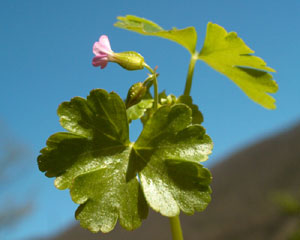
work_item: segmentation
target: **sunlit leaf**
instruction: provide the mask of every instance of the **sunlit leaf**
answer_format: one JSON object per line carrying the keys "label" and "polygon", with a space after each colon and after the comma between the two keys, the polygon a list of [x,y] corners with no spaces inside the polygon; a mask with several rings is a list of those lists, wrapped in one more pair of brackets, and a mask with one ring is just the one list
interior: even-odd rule
{"label": "sunlit leaf", "polygon": [[275,99],[267,93],[274,93],[277,91],[278,87],[272,76],[269,72],[276,72],[272,68],[268,67],[264,61],[260,58],[252,55],[254,51],[250,49],[235,32],[226,33],[228,32],[218,24],[208,23],[205,41],[202,49],[199,55],[199,59],[205,62],[215,70],[225,75],[241,88],[249,98],[266,108],[271,109],[276,108],[275,103]]}
{"label": "sunlit leaf", "polygon": [[115,26],[121,28],[139,33],[145,35],[162,37],[170,40],[176,42],[184,47],[189,50],[190,53],[194,53],[196,47],[197,39],[197,35],[196,31],[194,27],[188,27],[184,29],[178,29],[174,28],[170,30],[165,30],[161,27],[155,23],[146,19],[131,15],[127,15],[124,17],[119,17],[117,18],[119,21],[115,23]]}

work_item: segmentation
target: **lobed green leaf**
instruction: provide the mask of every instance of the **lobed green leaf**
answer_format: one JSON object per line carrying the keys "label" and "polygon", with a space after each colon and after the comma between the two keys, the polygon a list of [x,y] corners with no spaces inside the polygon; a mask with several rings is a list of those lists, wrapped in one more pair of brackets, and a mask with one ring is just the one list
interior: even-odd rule
{"label": "lobed green leaf", "polygon": [[202,49],[198,56],[199,59],[205,62],[215,70],[225,75],[241,88],[250,99],[268,109],[272,109],[276,108],[275,103],[275,99],[267,93],[275,93],[278,89],[277,83],[273,79],[272,75],[267,72],[275,72],[275,70],[267,66],[265,62],[260,58],[252,55],[254,51],[250,49],[235,32],[226,33],[228,32],[218,24],[208,23],[205,41]]}
{"label": "lobed green leaf", "polygon": [[124,17],[119,17],[116,19],[120,20],[113,25],[120,28],[121,28],[139,33],[144,35],[155,36],[161,37],[175,42],[181,45],[187,49],[192,55],[195,51],[197,40],[197,35],[196,31],[194,27],[188,27],[184,29],[178,29],[174,28],[171,30],[165,30],[161,27],[155,23],[146,19],[131,15],[127,15]]}
{"label": "lobed green leaf", "polygon": [[183,104],[176,104],[171,106],[163,106],[157,110],[145,125],[142,133],[133,147],[134,151],[130,160],[132,165],[138,168],[138,175],[148,204],[155,210],[166,216],[170,217],[178,215],[181,210],[188,214],[192,214],[196,211],[203,211],[210,201],[210,195],[211,191],[209,185],[211,178],[210,172],[198,163],[207,159],[212,149],[212,140],[205,134],[205,130],[199,125],[191,125],[192,121],[192,116],[191,109],[187,106]]}
{"label": "lobed green leaf", "polygon": [[55,184],[57,188],[62,189],[70,188],[72,198],[75,203],[81,204],[76,213],[76,217],[80,222],[82,226],[87,228],[94,232],[102,231],[107,232],[113,229],[119,217],[120,223],[127,230],[132,230],[140,226],[142,219],[147,216],[148,207],[137,179],[126,180],[127,168],[131,146],[129,140],[129,132],[127,119],[125,105],[121,98],[115,93],[108,93],[104,90],[98,89],[92,91],[86,100],[82,98],[76,97],[69,102],[65,102],[60,105],[58,109],[61,125],[70,132],[53,134],[48,140],[46,148],[42,149],[38,161],[40,170],[46,172],[46,176],[51,177],[56,177]]}
{"label": "lobed green leaf", "polygon": [[73,201],[79,205],[75,215],[82,226],[94,232],[108,232],[113,229],[118,219],[123,227],[128,230],[132,230],[140,226],[142,221],[148,214],[148,204],[155,210],[166,216],[177,216],[181,210],[188,214],[204,210],[210,201],[210,189],[211,173],[198,162],[206,160],[212,149],[212,141],[205,133],[204,128],[197,124],[192,124],[192,111],[186,104],[177,104],[161,106],[145,124],[144,129],[136,143],[129,143],[128,122],[125,104],[116,93],[108,93],[104,90],[96,89],[91,92],[87,99],[77,97],[68,102],[62,103],[58,109],[61,125],[69,132],[57,133],[51,136],[38,159],[39,168],[49,177],[56,177],[55,184],[57,188],[64,189],[69,188]]}

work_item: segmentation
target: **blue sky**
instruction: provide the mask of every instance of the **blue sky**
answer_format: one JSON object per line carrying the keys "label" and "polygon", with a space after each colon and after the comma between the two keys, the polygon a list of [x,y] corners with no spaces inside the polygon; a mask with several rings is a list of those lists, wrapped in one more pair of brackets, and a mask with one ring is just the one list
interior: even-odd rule
{"label": "blue sky", "polygon": [[[159,78],[159,89],[179,96],[183,91],[190,54],[182,47],[166,40],[153,37],[147,37],[113,27],[116,17],[131,14],[152,20],[166,29],[173,27],[182,28],[194,25],[198,33],[198,50],[200,50],[204,39],[207,22],[211,21],[222,26],[228,31],[234,31],[261,57],[278,72],[273,75],[279,85],[279,90],[275,97],[277,101],[277,109],[273,111],[266,110],[248,99],[230,80],[216,72],[202,62],[196,64],[192,90],[192,95],[205,117],[204,125],[214,142],[214,152],[207,163],[209,167],[225,156],[243,146],[290,126],[300,120],[300,84],[298,72],[300,51],[299,42],[300,2],[296,0],[286,1],[235,1],[231,0],[223,1],[157,1],[128,0],[124,1],[83,1],[33,0],[29,1],[5,0],[0,2],[0,78],[1,84],[0,104],[1,108],[0,120],[15,138],[26,144],[32,153],[26,160],[29,174],[25,180],[21,179],[11,188],[14,199],[22,199],[30,194],[35,203],[34,211],[26,220],[3,234],[0,238],[18,240],[50,234],[62,229],[74,220],[76,205],[72,203],[68,191],[55,190],[52,179],[47,179],[37,168],[36,157],[50,135],[61,130],[56,113],[57,105],[75,96],[87,96],[91,89],[100,88],[116,92],[124,98],[130,85],[145,78],[146,71],[129,72],[114,64],[109,64],[103,71],[91,65],[93,44],[103,33],[109,36],[113,50],[118,51],[134,50],[142,54],[150,66],[158,66]],[[140,126],[136,123],[131,129],[133,142],[137,136]]]}

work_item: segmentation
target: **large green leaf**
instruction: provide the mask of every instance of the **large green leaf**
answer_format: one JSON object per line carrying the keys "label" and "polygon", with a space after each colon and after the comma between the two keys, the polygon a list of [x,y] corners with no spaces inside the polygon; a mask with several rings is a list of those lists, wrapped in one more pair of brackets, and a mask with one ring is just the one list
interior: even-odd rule
{"label": "large green leaf", "polygon": [[211,178],[210,172],[199,164],[200,161],[205,161],[212,150],[212,140],[205,134],[205,130],[199,125],[191,125],[192,121],[192,113],[190,108],[183,104],[176,104],[171,106],[164,106],[158,109],[152,117],[147,121],[141,134],[134,146],[130,162],[132,166],[138,167],[138,175],[148,204],[155,210],[168,217],[174,216],[179,214],[180,209],[187,214],[193,214],[194,211],[200,211],[204,210],[210,201],[210,195],[211,191],[209,185]]}
{"label": "large green leaf", "polygon": [[165,30],[161,27],[155,23],[146,19],[131,15],[127,15],[124,17],[119,17],[117,18],[119,21],[115,23],[115,26],[121,28],[129,30],[145,35],[162,37],[178,43],[190,51],[191,54],[193,54],[195,50],[197,41],[197,35],[196,31],[194,27],[188,27],[184,29],[178,29],[174,28],[171,30]]}
{"label": "large green leaf", "polygon": [[87,228],[94,232],[108,232],[114,228],[118,218],[122,226],[130,231],[140,226],[142,219],[146,217],[148,209],[145,199],[137,179],[133,178],[129,181],[126,179],[129,156],[131,148],[129,140],[129,136],[128,125],[125,106],[121,98],[115,93],[107,93],[105,90],[92,90],[86,101],[84,98],[75,97],[69,102],[65,102],[60,105],[58,109],[61,125],[70,132],[64,133],[58,133],[51,136],[47,142],[47,147],[41,150],[41,154],[38,158],[39,167],[41,171],[45,171],[48,177],[56,177],[55,184],[57,188],[61,189],[70,188],[72,198],[75,203],[82,204],[78,209],[76,213],[76,218],[79,219],[82,226]]}
{"label": "large green leaf", "polygon": [[272,109],[276,108],[275,103],[275,99],[267,93],[274,93],[277,91],[278,87],[276,83],[268,72],[276,72],[272,68],[268,67],[264,61],[260,58],[252,55],[254,51],[250,49],[235,32],[226,33],[228,32],[218,24],[208,23],[205,41],[202,49],[199,55],[199,59],[202,60],[217,71],[225,75],[238,85],[245,93],[249,98],[268,109]]}
{"label": "large green leaf", "polygon": [[121,226],[128,230],[132,230],[140,226],[142,219],[146,218],[148,209],[145,199],[136,177],[126,181],[127,170],[130,150],[129,148],[121,153],[117,153],[112,156],[108,156],[101,162],[101,166],[97,170],[92,170],[85,174],[76,177],[70,192],[74,203],[83,204],[76,210],[76,219],[80,220],[82,226],[89,229],[94,232],[98,232],[100,230],[103,232],[110,232],[114,227],[119,217]]}
{"label": "large green leaf", "polygon": [[198,163],[206,160],[212,149],[211,139],[205,134],[204,128],[197,124],[192,125],[192,111],[186,104],[176,104],[159,108],[146,123],[142,132],[136,143],[129,143],[128,123],[125,104],[117,94],[98,89],[92,91],[86,99],[75,97],[69,102],[62,103],[58,109],[61,124],[68,132],[54,134],[47,140],[47,147],[41,150],[41,154],[38,158],[39,168],[49,177],[56,177],[55,186],[60,189],[69,188],[73,201],[80,205],[76,212],[76,219],[80,220],[80,224],[94,232],[108,232],[113,229],[118,219],[124,228],[132,230],[140,226],[142,219],[146,218],[148,210],[148,204],[155,210],[166,216],[173,216],[178,215],[180,210],[188,214],[204,210],[210,200],[211,191],[209,186],[211,179],[210,172]]}

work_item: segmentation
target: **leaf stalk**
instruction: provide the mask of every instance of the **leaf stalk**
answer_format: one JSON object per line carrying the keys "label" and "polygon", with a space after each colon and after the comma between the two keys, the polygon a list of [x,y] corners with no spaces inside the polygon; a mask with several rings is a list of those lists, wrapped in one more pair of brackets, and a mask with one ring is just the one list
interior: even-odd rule
{"label": "leaf stalk", "polygon": [[178,216],[172,217],[169,218],[171,227],[172,236],[173,240],[183,240],[183,237],[181,227],[179,215]]}
{"label": "leaf stalk", "polygon": [[191,89],[192,85],[192,81],[193,77],[194,69],[196,62],[198,59],[198,54],[200,54],[196,51],[195,50],[194,54],[191,55],[191,58],[188,70],[186,81],[184,92],[185,97],[186,96],[189,96],[190,94]]}

